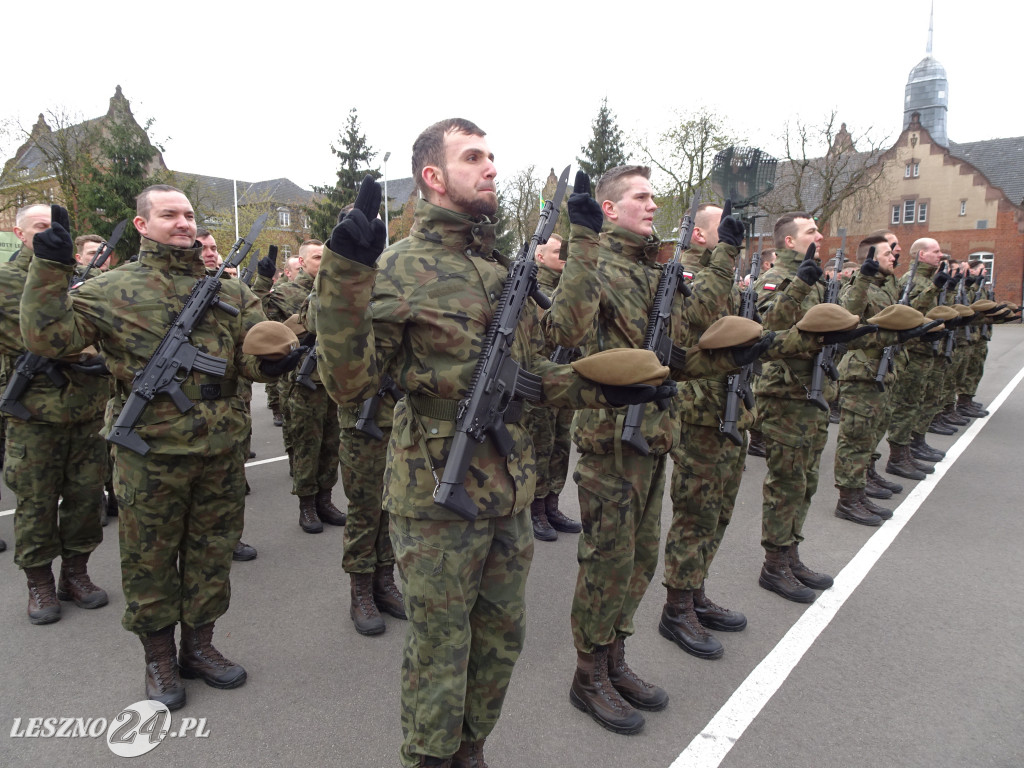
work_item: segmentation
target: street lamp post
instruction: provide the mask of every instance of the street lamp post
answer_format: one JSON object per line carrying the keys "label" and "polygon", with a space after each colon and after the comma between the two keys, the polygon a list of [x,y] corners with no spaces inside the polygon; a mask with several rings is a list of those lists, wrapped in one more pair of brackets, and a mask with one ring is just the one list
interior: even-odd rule
{"label": "street lamp post", "polygon": [[387,182],[387,174],[386,165],[391,153],[389,151],[385,153],[383,160],[384,170],[383,176],[384,178],[384,218],[386,237],[386,247],[390,246],[389,235],[389,222],[388,205]]}

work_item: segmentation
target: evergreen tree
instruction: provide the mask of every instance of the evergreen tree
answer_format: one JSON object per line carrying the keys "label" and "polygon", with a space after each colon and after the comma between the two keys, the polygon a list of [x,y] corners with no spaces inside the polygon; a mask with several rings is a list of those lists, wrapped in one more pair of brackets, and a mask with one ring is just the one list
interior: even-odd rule
{"label": "evergreen tree", "polygon": [[604,98],[597,115],[592,123],[593,135],[589,142],[581,148],[583,155],[576,158],[580,169],[587,173],[594,182],[609,169],[626,163],[629,158],[625,150],[622,131],[618,127],[614,113],[608,107],[607,98]]}
{"label": "evergreen tree", "polygon": [[354,201],[363,178],[368,174],[376,179],[381,177],[380,172],[369,167],[377,153],[370,147],[365,136],[361,133],[356,108],[350,110],[346,128],[339,133],[340,149],[331,144],[331,152],[340,159],[336,182],[332,185],[314,186],[313,190],[323,197],[305,209],[309,216],[312,236],[326,242],[337,221],[338,215],[343,208]]}

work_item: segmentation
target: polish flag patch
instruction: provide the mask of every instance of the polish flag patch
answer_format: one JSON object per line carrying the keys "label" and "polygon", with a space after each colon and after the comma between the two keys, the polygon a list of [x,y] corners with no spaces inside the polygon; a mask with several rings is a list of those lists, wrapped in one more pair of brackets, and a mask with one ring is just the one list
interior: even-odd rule
{"label": "polish flag patch", "polygon": [[776,290],[777,286],[777,284],[773,283],[766,283],[763,285],[763,289],[768,291],[772,291]]}
{"label": "polish flag patch", "polygon": [[694,273],[689,271],[683,270],[681,275],[686,279],[691,281],[694,277]]}

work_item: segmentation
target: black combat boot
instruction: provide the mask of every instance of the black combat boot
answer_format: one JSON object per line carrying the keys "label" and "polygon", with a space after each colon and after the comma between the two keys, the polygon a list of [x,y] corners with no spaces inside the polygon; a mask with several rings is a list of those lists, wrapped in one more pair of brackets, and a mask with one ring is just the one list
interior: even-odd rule
{"label": "black combat boot", "polygon": [[351,599],[350,616],[358,633],[367,636],[377,635],[383,633],[386,627],[373,596],[373,574],[365,573],[350,573],[351,585],[350,590]]}
{"label": "black combat boot", "polygon": [[801,561],[798,550],[798,544],[793,544],[788,549],[790,571],[797,580],[806,586],[816,590],[823,590],[831,588],[834,584],[833,578],[829,575],[813,571]]}
{"label": "black combat boot", "polygon": [[957,398],[956,411],[963,416],[970,418],[982,418],[989,415],[988,411],[974,403],[970,395],[959,394]]}
{"label": "black combat boot", "polygon": [[934,434],[944,435],[947,436],[956,434],[959,430],[955,427],[947,424],[941,419],[939,415],[936,415],[929,426],[927,431]]}
{"label": "black combat boot", "polygon": [[899,445],[889,442],[889,457],[885,471],[890,474],[918,481],[926,479],[925,473],[919,470],[912,460],[909,445]]}
{"label": "black combat boot", "polygon": [[389,564],[377,567],[373,575],[372,593],[374,601],[378,609],[398,619],[407,620],[407,615],[405,610],[403,596],[394,579],[393,565]]}
{"label": "black combat boot", "polygon": [[273,426],[278,427],[283,427],[283,418],[281,413],[279,409],[273,409],[272,414],[272,420]]}
{"label": "black combat boot", "polygon": [[747,625],[746,617],[741,613],[720,606],[706,596],[705,585],[702,581],[701,587],[695,591],[693,597],[694,611],[701,625],[710,630],[732,632],[742,631]]}
{"label": "black combat boot", "polygon": [[876,471],[875,466],[875,460],[872,459],[868,467],[867,476],[875,485],[888,490],[893,494],[898,494],[903,492],[903,486],[897,483],[891,481]]}
{"label": "black combat boot", "polygon": [[306,533],[315,534],[324,531],[323,525],[317,514],[316,503],[316,497],[313,495],[299,497],[299,505],[300,513],[299,520],[300,526]]}
{"label": "black combat boot", "polygon": [[862,508],[878,517],[882,520],[887,520],[893,518],[893,511],[889,509],[876,504],[867,497],[864,489],[859,489],[859,502]]}
{"label": "black combat boot", "polygon": [[61,616],[61,607],[56,592],[56,587],[50,563],[48,565],[25,568],[29,597],[27,611],[31,623],[39,625],[53,623],[59,620]]}
{"label": "black combat boot", "polygon": [[146,665],[145,692],[146,698],[162,703],[171,711],[179,710],[186,702],[186,692],[180,677],[176,657],[176,652],[174,635],[175,624],[156,631],[139,636],[144,648]]}
{"label": "black combat boot", "polygon": [[880,499],[887,499],[893,497],[893,492],[889,489],[879,485],[875,481],[868,473],[865,478],[865,493],[868,497]]}
{"label": "black combat boot", "polygon": [[114,490],[112,481],[105,484],[105,501],[106,515],[109,517],[117,517],[119,513],[118,504]]}
{"label": "black combat boot", "polygon": [[839,487],[839,499],[834,513],[836,517],[867,526],[877,526],[882,524],[882,518],[867,510],[861,502],[861,489]]}
{"label": "black combat boot", "polygon": [[943,410],[941,415],[944,421],[947,423],[958,427],[970,424],[970,419],[957,413],[955,406],[952,404],[947,404]]}
{"label": "black combat boot", "polygon": [[4,540],[0,539],[0,552],[6,551],[7,547],[6,543]]}
{"label": "black combat boot", "polygon": [[911,453],[912,457],[919,460],[934,463],[942,460],[945,456],[945,452],[935,449],[926,443],[924,435],[920,434],[912,433],[912,441],[910,445]]}
{"label": "black combat boot", "polygon": [[829,424],[836,424],[840,423],[841,417],[841,411],[838,399],[830,404],[829,413]]}
{"label": "black combat boot", "polygon": [[719,659],[724,653],[724,649],[720,642],[701,625],[694,609],[694,590],[683,590],[667,588],[667,597],[659,624],[659,631],[662,636],[672,641],[689,654],[702,659]]}
{"label": "black combat boot", "polygon": [[749,441],[747,453],[752,456],[759,457],[766,457],[766,447],[763,435],[759,430],[749,429]]}
{"label": "black combat boot", "polygon": [[535,498],[531,503],[530,510],[534,537],[539,540],[551,542],[557,540],[558,534],[550,524],[547,517],[546,510],[546,503],[544,499]]}
{"label": "black combat boot", "polygon": [[578,521],[572,519],[563,514],[558,508],[559,494],[551,492],[544,499],[545,503],[547,519],[552,528],[559,532],[574,534],[579,534],[582,530],[582,524]]}
{"label": "black combat boot", "polygon": [[923,474],[928,475],[934,473],[934,466],[930,463],[926,463],[925,461],[915,458],[911,447],[906,445],[906,453],[907,461]]}
{"label": "black combat boot", "polygon": [[346,522],[346,514],[336,507],[332,501],[332,489],[321,489],[315,496],[316,511],[317,515],[322,522],[335,526],[344,526]]}
{"label": "black combat boot", "polygon": [[419,758],[418,768],[452,768],[453,764],[451,757],[441,758],[432,756],[420,755]]}
{"label": "black combat boot", "polygon": [[232,558],[235,561],[249,561],[255,559],[258,555],[257,549],[239,540],[236,544],[233,551]]}
{"label": "black combat boot", "polygon": [[451,768],[488,768],[484,758],[483,748],[485,739],[480,739],[479,741],[471,742],[463,741],[460,745],[459,749],[452,758],[451,763]]}
{"label": "black combat boot", "polygon": [[62,558],[61,568],[57,591],[58,599],[66,601],[73,601],[79,608],[92,609],[108,605],[108,594],[93,583],[87,572],[88,553]]}
{"label": "black combat boot", "polygon": [[181,676],[189,679],[200,678],[209,686],[221,689],[230,689],[239,687],[246,682],[247,674],[243,667],[225,658],[211,643],[215,624],[211,622],[198,627],[192,627],[182,622],[182,639],[179,657],[179,665]]}
{"label": "black combat boot", "polygon": [[627,702],[610,682],[608,667],[609,646],[604,646],[596,649],[594,653],[590,654],[577,651],[577,666],[570,690],[570,702],[578,709],[589,714],[602,727],[619,734],[634,734],[641,731],[645,723],[643,716]]}
{"label": "black combat boot", "polygon": [[608,673],[611,684],[627,702],[635,708],[650,711],[659,711],[665,708],[668,702],[668,695],[661,687],[643,681],[627,664],[624,651],[625,637],[618,635],[608,651]]}
{"label": "black combat boot", "polygon": [[795,578],[789,563],[789,547],[784,547],[776,551],[766,551],[765,560],[758,581],[760,586],[781,596],[788,600],[800,603],[813,603],[817,596],[814,591]]}

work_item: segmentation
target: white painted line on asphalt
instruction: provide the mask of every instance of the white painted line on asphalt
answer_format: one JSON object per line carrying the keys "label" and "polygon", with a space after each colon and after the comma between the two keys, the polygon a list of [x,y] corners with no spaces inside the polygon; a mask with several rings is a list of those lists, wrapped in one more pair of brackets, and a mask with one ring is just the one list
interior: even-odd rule
{"label": "white painted line on asphalt", "polygon": [[948,450],[944,459],[935,465],[935,472],[917,485],[895,511],[893,518],[880,527],[835,579],[834,587],[821,593],[777,645],[749,675],[702,731],[671,764],[668,768],[716,768],[786,679],[806,652],[951,467],[1024,377],[1022,368],[988,407],[989,416],[973,422]]}
{"label": "white painted line on asphalt", "polygon": [[[276,457],[257,461],[246,462],[245,467],[251,467],[287,460],[287,454]],[[15,509],[9,509],[7,510],[0,510],[0,517],[14,515]]]}

